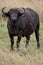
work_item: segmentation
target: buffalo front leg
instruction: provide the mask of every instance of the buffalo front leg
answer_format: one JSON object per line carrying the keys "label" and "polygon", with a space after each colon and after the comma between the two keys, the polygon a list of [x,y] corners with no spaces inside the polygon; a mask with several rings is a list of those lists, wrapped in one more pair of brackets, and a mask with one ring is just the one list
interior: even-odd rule
{"label": "buffalo front leg", "polygon": [[20,40],[21,42],[21,37],[18,37],[17,42],[16,46],[17,44],[17,50],[19,48]]}
{"label": "buffalo front leg", "polygon": [[13,46],[14,44],[14,37],[12,36],[10,36],[11,44],[11,50],[14,50]]}
{"label": "buffalo front leg", "polygon": [[25,48],[26,46],[26,49],[29,44],[30,36],[26,36],[26,43]]}

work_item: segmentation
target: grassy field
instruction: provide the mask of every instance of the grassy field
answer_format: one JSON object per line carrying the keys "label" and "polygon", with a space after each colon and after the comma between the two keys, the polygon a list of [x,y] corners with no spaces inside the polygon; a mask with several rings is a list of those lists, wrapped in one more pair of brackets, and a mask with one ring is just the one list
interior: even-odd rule
{"label": "grassy field", "polygon": [[36,39],[35,38],[35,34],[33,33],[32,37],[31,35],[30,43],[27,49],[25,47],[25,40],[27,39],[23,38],[22,39],[20,45],[20,50],[18,52],[16,48],[16,43],[17,37],[13,38],[15,39],[14,46],[14,51],[10,51],[10,40],[8,34],[7,28],[7,24],[5,20],[4,23],[0,23],[0,65],[43,65],[43,22],[40,23],[40,47],[41,45],[40,49],[37,49]]}
{"label": "grassy field", "polygon": [[7,24],[6,19],[4,22],[3,20],[1,16],[0,16],[0,65],[43,65],[43,5],[43,1],[41,0],[35,0],[37,1],[33,0],[20,0],[22,1],[18,0],[0,0],[0,15],[1,15],[1,12],[2,8],[6,6],[8,11],[9,8],[16,7],[29,7],[33,9],[38,12],[39,15],[41,20],[42,20],[41,22],[40,20],[40,49],[37,49],[37,43],[35,38],[35,34],[33,32],[33,35],[31,37],[28,48],[26,50],[25,46],[26,42],[25,43],[26,39],[24,38],[22,38],[20,45],[20,49],[18,52],[16,48],[16,43],[17,37],[14,38],[14,51],[10,51],[10,40],[8,35]]}

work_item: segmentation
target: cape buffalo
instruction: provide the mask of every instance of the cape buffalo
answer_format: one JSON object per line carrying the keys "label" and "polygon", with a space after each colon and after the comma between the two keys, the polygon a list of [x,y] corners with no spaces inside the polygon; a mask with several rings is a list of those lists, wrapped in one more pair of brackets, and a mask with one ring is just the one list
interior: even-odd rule
{"label": "cape buffalo", "polygon": [[14,40],[14,36],[17,36],[18,37],[17,42],[17,48],[19,48],[19,44],[22,37],[26,37],[26,45],[25,45],[27,48],[28,44],[28,43],[30,39],[31,34],[34,32],[35,32],[35,34],[37,42],[37,48],[41,47],[40,46],[39,41],[39,28],[40,24],[39,20],[39,16],[35,11],[30,8],[12,8],[7,12],[4,11],[5,7],[2,9],[2,11],[3,15],[7,17],[8,17],[8,19],[7,26],[9,35],[11,42],[11,48],[13,51]]}

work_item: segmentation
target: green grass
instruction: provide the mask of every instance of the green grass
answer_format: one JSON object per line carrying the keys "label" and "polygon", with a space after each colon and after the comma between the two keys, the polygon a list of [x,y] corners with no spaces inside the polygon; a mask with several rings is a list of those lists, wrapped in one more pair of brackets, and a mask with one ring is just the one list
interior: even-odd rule
{"label": "green grass", "polygon": [[[33,35],[31,37],[28,48],[26,50],[25,46],[26,42],[25,43],[26,39],[27,38],[22,38],[20,45],[20,50],[18,52],[16,48],[16,43],[17,37],[13,38],[15,39],[14,44],[14,51],[12,52],[10,52],[10,41],[7,28],[7,25],[6,20],[4,23],[0,23],[0,62],[3,62],[1,63],[0,64],[0,65],[6,65],[4,64],[8,65],[10,64],[11,65],[16,65],[14,64],[19,65],[43,65],[43,22],[40,23],[40,47],[41,45],[40,49],[37,49],[37,44],[34,32]],[[2,63],[3,63],[3,64],[2,64]]]}

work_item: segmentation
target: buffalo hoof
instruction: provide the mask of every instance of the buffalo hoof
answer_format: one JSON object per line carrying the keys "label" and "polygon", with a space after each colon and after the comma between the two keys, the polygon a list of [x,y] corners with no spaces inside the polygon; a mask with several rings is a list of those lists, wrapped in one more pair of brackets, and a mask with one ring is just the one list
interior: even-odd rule
{"label": "buffalo hoof", "polygon": [[37,47],[38,50],[40,48],[40,44],[38,44]]}
{"label": "buffalo hoof", "polygon": [[17,50],[19,50],[19,45],[17,43]]}

